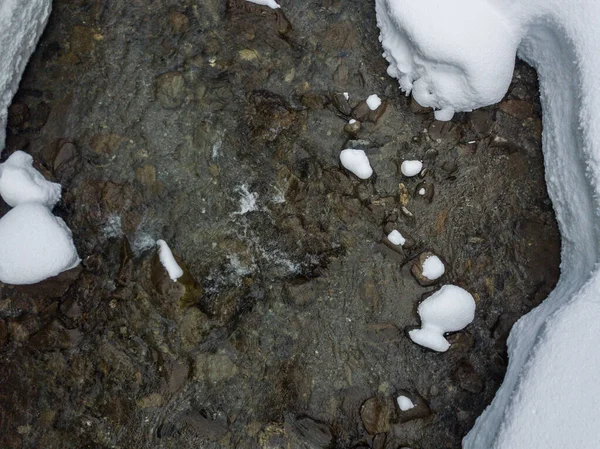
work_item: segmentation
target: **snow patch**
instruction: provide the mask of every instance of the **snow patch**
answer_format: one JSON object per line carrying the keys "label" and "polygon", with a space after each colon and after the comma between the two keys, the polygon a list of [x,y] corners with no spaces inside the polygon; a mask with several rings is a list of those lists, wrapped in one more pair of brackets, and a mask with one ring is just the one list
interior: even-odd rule
{"label": "snow patch", "polygon": [[444,352],[450,347],[450,343],[444,338],[444,333],[460,331],[473,321],[476,305],[472,295],[462,288],[452,285],[444,285],[443,287],[424,300],[418,307],[418,313],[421,319],[421,328],[409,331],[409,336],[412,341],[420,345],[439,352]]}
{"label": "snow patch", "polygon": [[393,230],[387,235],[387,239],[393,244],[399,246],[403,246],[406,241],[406,240],[399,231],[395,230]]}
{"label": "snow patch", "polygon": [[234,212],[234,215],[243,215],[249,212],[256,211],[258,210],[257,200],[258,198],[258,194],[254,192],[250,192],[249,187],[246,183],[237,188],[238,193],[241,195],[240,199],[239,210],[236,212]]}
{"label": "snow patch", "polygon": [[399,407],[401,411],[407,411],[415,407],[415,405],[410,398],[409,398],[405,396],[401,395],[397,397],[397,402]]}
{"label": "snow patch", "polygon": [[375,94],[371,94],[367,99],[366,102],[370,110],[374,111],[378,109],[382,102],[379,96]]}
{"label": "snow patch", "polygon": [[246,1],[260,5],[267,6],[272,9],[276,9],[281,7],[280,6],[275,0],[246,0]]}
{"label": "snow patch", "polygon": [[345,168],[361,179],[368,179],[373,173],[373,171],[366,153],[362,150],[354,149],[345,149],[340,154],[340,161]]}
{"label": "snow patch", "polygon": [[434,280],[438,279],[443,275],[445,271],[445,267],[443,262],[437,256],[434,255],[427,257],[423,263],[422,272],[424,277],[430,280]]}
{"label": "snow patch", "polygon": [[408,177],[412,177],[417,175],[421,172],[423,165],[421,161],[415,160],[404,160],[401,165],[401,171],[404,176]]}
{"label": "snow patch", "polygon": [[50,13],[52,0],[1,0],[0,5],[0,153],[4,148],[6,127],[7,121],[7,110],[18,87],[22,74],[29,59],[46,24]]}
{"label": "snow patch", "polygon": [[159,248],[159,258],[161,263],[166,270],[168,274],[172,281],[178,281],[176,280],[184,274],[183,270],[177,263],[171,250],[167,244],[164,240],[157,240],[156,243]]}

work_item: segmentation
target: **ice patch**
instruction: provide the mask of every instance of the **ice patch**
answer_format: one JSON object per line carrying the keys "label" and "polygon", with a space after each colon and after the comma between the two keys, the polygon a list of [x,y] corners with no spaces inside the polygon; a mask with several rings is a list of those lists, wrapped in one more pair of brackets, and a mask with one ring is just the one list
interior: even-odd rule
{"label": "ice patch", "polygon": [[421,161],[415,160],[404,160],[401,165],[401,171],[404,176],[408,177],[412,177],[417,175],[421,172],[423,165]]}
{"label": "ice patch", "polygon": [[363,150],[351,149],[345,149],[340,154],[340,161],[345,168],[361,179],[368,179],[373,173],[369,160],[366,154]]}
{"label": "ice patch", "polygon": [[172,281],[178,281],[176,280],[184,274],[183,270],[177,263],[171,250],[167,244],[164,240],[157,240],[156,243],[159,248],[159,258],[161,263],[166,270],[168,274]]}
{"label": "ice patch", "polygon": [[348,92],[343,92],[343,94],[344,98],[348,101],[350,97]]}
{"label": "ice patch", "polygon": [[450,343],[444,338],[444,333],[460,331],[473,321],[476,305],[472,295],[462,288],[452,285],[445,285],[418,305],[418,313],[421,319],[421,328],[409,331],[409,336],[413,342],[439,352],[444,352],[450,347]]}
{"label": "ice patch", "polygon": [[254,192],[250,192],[249,187],[246,183],[237,188],[238,193],[241,195],[240,199],[239,210],[233,214],[237,215],[243,215],[249,212],[256,211],[258,210],[257,202],[258,194]]}

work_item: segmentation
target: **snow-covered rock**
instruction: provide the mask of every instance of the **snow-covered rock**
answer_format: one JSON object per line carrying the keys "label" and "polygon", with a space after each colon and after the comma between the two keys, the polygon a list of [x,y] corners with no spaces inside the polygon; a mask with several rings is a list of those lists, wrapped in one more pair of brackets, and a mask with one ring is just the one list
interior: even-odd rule
{"label": "snow-covered rock", "polygon": [[368,106],[371,111],[374,111],[378,109],[382,102],[382,101],[378,95],[374,94],[371,94],[366,100],[366,102]]}
{"label": "snow-covered rock", "polygon": [[32,54],[46,24],[52,4],[51,0],[1,0],[0,5],[0,151],[4,149],[6,122],[7,124],[7,109],[18,87],[23,72],[31,54]]}
{"label": "snow-covered rock", "polygon": [[366,153],[362,150],[356,149],[345,149],[340,154],[340,161],[345,168],[361,179],[368,179],[373,173],[373,171]]}
{"label": "snow-covered rock", "polygon": [[510,82],[516,53],[536,68],[539,76],[543,117],[543,144],[548,192],[553,204],[562,237],[560,280],[555,289],[544,302],[516,323],[508,340],[509,365],[504,381],[495,398],[463,441],[464,449],[511,449],[596,448],[600,439],[600,428],[595,420],[600,408],[599,358],[595,356],[600,335],[600,181],[600,92],[597,85],[600,67],[600,1],[590,0],[375,0],[385,58],[391,63],[387,73],[398,78],[403,89],[412,93],[419,104],[435,107],[438,120],[449,120],[455,111],[467,111],[496,102],[502,98]]}
{"label": "snow-covered rock", "polygon": [[158,245],[159,249],[159,259],[161,263],[169,275],[172,281],[176,281],[184,274],[183,270],[176,261],[174,256],[170,248],[167,243],[163,240],[157,240],[156,244]]}
{"label": "snow-covered rock", "polygon": [[414,408],[415,406],[411,399],[406,396],[400,394],[397,398],[397,402],[398,406],[401,411],[407,411]]}
{"label": "snow-covered rock", "polygon": [[426,278],[430,280],[436,280],[440,278],[444,274],[445,270],[445,266],[438,256],[432,255],[426,258],[423,263],[422,268],[422,275]]}
{"label": "snow-covered rock", "polygon": [[6,203],[12,207],[26,203],[37,203],[42,204],[52,209],[61,197],[61,185],[46,180],[33,166],[33,158],[28,154],[22,151],[16,151],[4,163],[0,164],[0,194]]}
{"label": "snow-covered rock", "polygon": [[399,246],[401,246],[405,244],[406,240],[402,234],[398,231],[397,230],[393,230],[387,235],[387,239],[393,244]]}
{"label": "snow-covered rock", "polygon": [[418,307],[418,313],[421,319],[421,328],[409,331],[409,336],[413,342],[439,352],[444,352],[450,347],[450,343],[444,338],[444,333],[460,331],[473,321],[476,305],[471,294],[458,286],[450,285],[444,285],[443,287],[424,300]]}
{"label": "snow-covered rock", "polygon": [[0,219],[0,281],[12,284],[33,284],[72,268],[78,265],[80,260],[72,240],[71,231],[61,218],[54,216],[46,206],[34,203],[20,204],[10,211]]}
{"label": "snow-covered rock", "polygon": [[412,177],[417,175],[421,172],[423,165],[421,161],[417,160],[404,160],[401,165],[401,171],[404,176],[408,177]]}

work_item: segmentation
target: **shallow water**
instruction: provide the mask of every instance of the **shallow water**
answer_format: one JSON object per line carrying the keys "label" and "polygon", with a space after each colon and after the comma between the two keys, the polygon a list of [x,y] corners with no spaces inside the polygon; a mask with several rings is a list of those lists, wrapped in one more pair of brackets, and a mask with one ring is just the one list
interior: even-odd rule
{"label": "shallow water", "polygon": [[[64,199],[57,211],[72,228],[84,267],[55,280],[31,287],[2,286],[0,312],[0,443],[9,448],[65,447],[180,448],[372,447],[455,448],[494,394],[506,369],[505,339],[512,323],[542,300],[557,280],[560,241],[543,178],[540,113],[535,72],[519,63],[506,102],[456,118],[451,125],[433,121],[433,114],[410,103],[385,74],[372,4],[330,0],[282,6],[285,14],[242,2],[132,1],[59,1],[11,109],[7,155],[20,148],[32,153],[47,176],[62,182]],[[405,335],[406,328],[417,325],[416,304],[436,287],[421,287],[409,273],[413,261],[424,249],[438,254],[448,265],[443,282],[458,284],[473,293],[478,303],[475,322],[453,337],[449,352],[439,355],[414,345]],[[338,156],[344,147],[364,148],[377,175],[362,182],[339,167]],[[153,240],[164,238],[188,269],[180,284],[172,284],[156,260]],[[407,422],[393,404],[400,389],[421,397],[431,412]],[[382,242],[391,228],[397,228],[415,244],[410,250],[393,251]],[[403,159],[424,159],[425,177],[406,179],[399,171]],[[383,114],[369,113],[360,103],[374,92],[386,101]],[[363,123],[358,136],[350,136],[343,128],[352,116]],[[415,194],[423,187],[434,194],[430,199]]]}

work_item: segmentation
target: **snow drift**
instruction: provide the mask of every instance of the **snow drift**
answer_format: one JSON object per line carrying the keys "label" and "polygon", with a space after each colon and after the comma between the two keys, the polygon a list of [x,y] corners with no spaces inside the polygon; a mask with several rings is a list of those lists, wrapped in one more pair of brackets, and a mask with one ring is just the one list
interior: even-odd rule
{"label": "snow drift", "polygon": [[596,350],[600,335],[600,249],[600,124],[600,89],[597,77],[600,72],[600,2],[592,0],[375,0],[384,58],[391,62],[387,73],[399,79],[401,88],[423,105],[436,108],[436,119],[449,120],[455,111],[467,111],[499,101],[509,85],[516,54],[536,68],[539,76],[543,114],[543,143],[548,191],[554,207],[562,238],[561,277],[557,286],[544,303],[522,318],[514,327],[508,340],[509,364],[505,379],[493,402],[478,420],[463,442],[465,449],[597,448],[600,437],[596,417],[600,409],[600,383],[597,379],[600,363]]}
{"label": "snow drift", "polygon": [[52,0],[0,0],[0,152],[4,147],[6,125],[7,121],[7,109],[18,87],[21,77],[29,58],[33,52],[45,26],[50,13]]}

